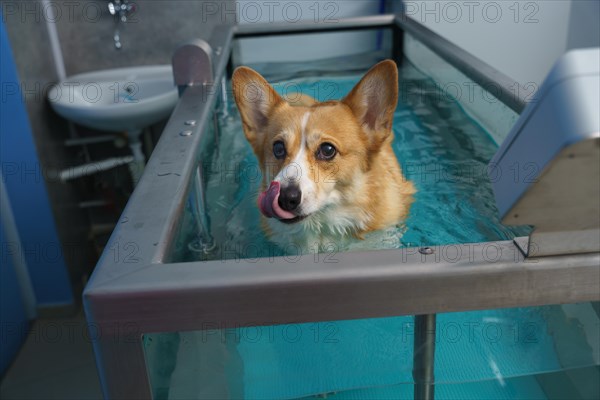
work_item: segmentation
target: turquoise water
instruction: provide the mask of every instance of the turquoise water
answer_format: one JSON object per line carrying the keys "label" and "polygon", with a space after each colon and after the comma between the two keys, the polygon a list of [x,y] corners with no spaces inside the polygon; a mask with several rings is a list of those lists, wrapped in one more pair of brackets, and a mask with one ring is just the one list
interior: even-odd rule
{"label": "turquoise water", "polygon": [[[184,399],[198,398],[225,399],[294,399],[324,394],[333,399],[399,399],[412,398],[412,367],[414,328],[413,317],[408,316],[348,321],[337,321],[269,326],[252,326],[235,329],[222,329],[212,324],[204,331],[152,334],[144,335],[144,347],[151,383],[157,398]],[[599,323],[598,312],[589,302],[575,305],[507,309],[438,314],[435,361],[435,380],[439,399],[558,399],[599,398],[595,395],[600,390],[598,368],[600,361],[598,338]]]}
{"label": "turquoise water", "polygon": [[[220,329],[212,325],[204,331],[144,334],[144,349],[155,398],[214,398],[281,399],[310,398],[320,394],[332,399],[412,399],[413,316],[361,320]],[[400,226],[373,234],[348,250],[482,242],[507,239],[528,234],[529,227],[503,227],[498,218],[486,168],[497,147],[489,135],[463,112],[458,104],[439,90],[431,80],[407,63],[400,68],[400,100],[394,119],[394,149],[407,177],[415,183],[418,191],[409,219]],[[576,305],[477,311],[439,315],[435,373],[438,399],[511,399],[594,398],[596,387],[584,388],[581,381],[594,381],[598,368],[574,369],[599,365],[598,332],[598,307],[585,303]],[[210,232],[217,245],[208,256],[196,247],[198,227],[196,203],[191,201],[184,217],[172,262],[280,254],[285,252],[268,241],[259,227],[259,214],[255,201],[260,182],[256,160],[244,137],[236,107],[229,101],[219,113],[218,125],[206,134],[201,159]],[[363,74],[366,68],[349,68],[346,75],[328,73],[316,74],[310,71],[300,74],[291,66],[276,68],[272,65],[256,66],[283,95],[301,91],[322,100],[337,99],[346,94]],[[290,81],[290,75],[303,77]]]}
{"label": "turquoise water", "polygon": [[[432,81],[407,62],[400,69],[400,96],[393,127],[395,137],[393,148],[407,178],[414,182],[418,190],[408,220],[396,227],[369,235],[365,241],[357,241],[347,250],[395,248],[410,246],[441,245],[507,240],[529,234],[529,227],[508,227],[500,224],[486,167],[498,147],[489,135],[463,111],[459,104],[439,90]],[[238,111],[230,100],[220,114],[218,126],[219,145],[207,144],[201,158],[204,176],[207,210],[211,235],[216,239],[217,248],[209,257],[215,259],[280,255],[285,251],[268,241],[260,228],[260,216],[256,203],[261,177],[255,156],[244,138]],[[293,79],[275,82],[274,86],[281,95],[293,97],[297,92],[307,93],[320,101],[343,98],[358,81],[363,73],[352,72],[344,76]],[[189,245],[198,229],[191,212],[184,223],[173,261],[191,261],[206,258]],[[213,131],[207,135],[212,142]]]}

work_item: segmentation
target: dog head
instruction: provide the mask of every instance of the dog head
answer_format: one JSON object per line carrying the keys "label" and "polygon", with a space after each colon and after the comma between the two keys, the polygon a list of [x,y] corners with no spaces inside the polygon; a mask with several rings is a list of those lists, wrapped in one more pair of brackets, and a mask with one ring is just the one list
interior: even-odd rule
{"label": "dog head", "polygon": [[359,201],[369,201],[369,196],[378,196],[365,189],[369,186],[367,174],[383,145],[390,142],[393,116],[398,96],[398,81],[396,64],[392,61],[386,60],[372,67],[346,97],[339,101],[316,102],[302,101],[295,104],[284,100],[267,82],[261,75],[247,67],[239,67],[234,73],[232,81],[234,95],[242,120],[244,132],[258,159],[263,173],[264,192],[260,195],[258,201],[260,210],[266,217],[275,218],[285,223],[292,223],[342,207],[348,207]]}

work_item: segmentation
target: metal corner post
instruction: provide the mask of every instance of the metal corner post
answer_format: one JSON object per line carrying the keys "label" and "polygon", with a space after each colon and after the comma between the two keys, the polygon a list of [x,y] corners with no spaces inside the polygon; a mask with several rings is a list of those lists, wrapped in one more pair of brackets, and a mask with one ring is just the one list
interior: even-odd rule
{"label": "metal corner post", "polygon": [[435,391],[434,378],[434,366],[436,339],[436,314],[415,315],[414,330],[415,334],[414,339],[413,368],[414,390],[414,400],[434,400]]}
{"label": "metal corner post", "polygon": [[392,57],[396,64],[400,66],[403,62],[404,56],[404,32],[399,25],[395,24],[392,29]]}

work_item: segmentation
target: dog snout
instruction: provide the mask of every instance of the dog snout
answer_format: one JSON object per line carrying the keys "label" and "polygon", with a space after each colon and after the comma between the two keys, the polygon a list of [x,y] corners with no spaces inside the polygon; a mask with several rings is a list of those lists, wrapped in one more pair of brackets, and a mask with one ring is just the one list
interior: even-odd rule
{"label": "dog snout", "polygon": [[302,195],[301,191],[299,187],[295,185],[291,185],[281,190],[280,195],[278,201],[279,205],[283,210],[288,211],[293,211],[297,209],[300,204]]}

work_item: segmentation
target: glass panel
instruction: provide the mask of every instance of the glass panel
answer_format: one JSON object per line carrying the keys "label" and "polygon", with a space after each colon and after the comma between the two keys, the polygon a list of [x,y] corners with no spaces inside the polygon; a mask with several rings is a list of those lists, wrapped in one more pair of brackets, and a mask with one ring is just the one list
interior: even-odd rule
{"label": "glass panel", "polygon": [[[157,398],[206,398],[293,399],[336,392],[339,399],[370,398],[412,398],[412,386],[412,376],[414,328],[412,316],[387,318],[221,329],[215,324],[207,323],[205,331],[144,334],[144,349],[153,392]],[[577,304],[442,314],[438,315],[435,366],[435,377],[437,385],[450,384],[439,389],[450,398],[546,398],[533,375],[557,372],[569,375],[572,381],[577,375],[572,369],[600,365],[599,317],[596,304]],[[546,378],[545,386],[556,380]]]}
{"label": "glass panel", "polygon": [[489,310],[457,313],[439,314],[437,319],[437,346],[435,362],[435,382],[465,382],[486,379],[496,379],[500,380],[505,378],[600,364],[600,320],[598,314],[590,302],[570,305]]}
{"label": "glass panel", "polygon": [[[474,82],[464,74],[452,66],[430,49],[409,34],[404,36],[404,54],[418,69],[434,80],[440,93],[458,102],[467,114],[479,123],[498,144],[502,143],[518,119],[519,115],[495,97],[499,88],[494,85],[483,87]],[[523,96],[528,102],[534,94],[531,83],[522,88],[516,82],[514,86],[510,88],[514,93]]]}
{"label": "glass panel", "polygon": [[240,65],[244,65],[260,63],[277,64],[283,61],[310,66],[312,61],[333,58],[339,59],[348,56],[370,52],[385,51],[389,53],[391,46],[391,29],[366,29],[368,30],[337,32],[326,32],[307,34],[294,34],[254,38],[239,38],[234,49],[234,61]]}
{"label": "glass panel", "polygon": [[215,329],[216,325],[207,324],[206,331],[153,334],[144,335],[144,345],[152,387],[155,393],[164,393],[169,388],[169,398],[229,398],[272,399],[295,398],[332,391],[392,384],[411,381],[412,349],[412,337],[401,334],[412,321],[412,317],[391,318],[249,327],[234,329]]}

